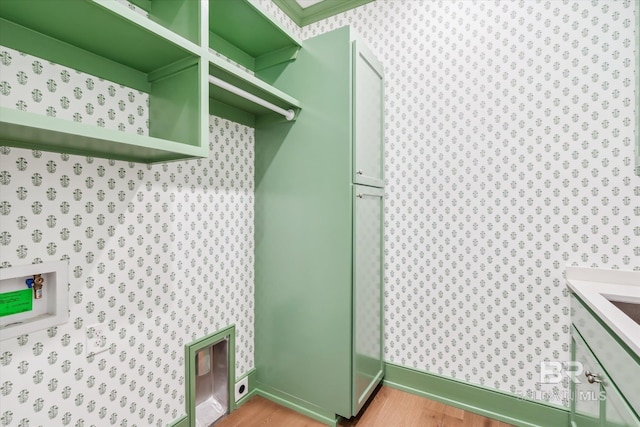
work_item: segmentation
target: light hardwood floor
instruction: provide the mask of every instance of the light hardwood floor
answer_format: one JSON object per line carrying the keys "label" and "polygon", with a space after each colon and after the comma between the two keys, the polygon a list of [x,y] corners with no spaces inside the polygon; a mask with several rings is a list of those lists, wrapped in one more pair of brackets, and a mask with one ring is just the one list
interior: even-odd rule
{"label": "light hardwood floor", "polygon": [[[381,387],[373,398],[357,418],[342,421],[339,427],[495,427],[509,427],[510,425],[430,400],[387,387]],[[283,407],[261,397],[255,396],[215,426],[218,427],[320,427],[324,425],[305,416]]]}

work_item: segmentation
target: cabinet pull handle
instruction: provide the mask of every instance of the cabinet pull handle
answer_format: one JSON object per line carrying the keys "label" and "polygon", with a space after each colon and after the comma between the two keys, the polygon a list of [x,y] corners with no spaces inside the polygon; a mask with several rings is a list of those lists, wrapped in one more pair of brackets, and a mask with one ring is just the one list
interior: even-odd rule
{"label": "cabinet pull handle", "polygon": [[359,170],[355,173],[358,175],[362,175],[364,174],[363,170]]}
{"label": "cabinet pull handle", "polygon": [[363,197],[364,199],[364,195],[362,194],[357,194],[357,197],[362,199]]}
{"label": "cabinet pull handle", "polygon": [[585,372],[585,376],[590,384],[599,383],[603,382],[598,378],[598,374],[593,374],[588,370],[586,371]]}

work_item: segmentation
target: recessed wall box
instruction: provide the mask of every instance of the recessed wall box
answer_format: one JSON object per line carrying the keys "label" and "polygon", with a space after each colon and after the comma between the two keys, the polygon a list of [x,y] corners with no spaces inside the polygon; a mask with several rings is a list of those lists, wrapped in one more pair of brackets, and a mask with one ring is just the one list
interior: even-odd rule
{"label": "recessed wall box", "polygon": [[[58,261],[46,263],[0,268],[0,341],[65,323],[69,318],[68,299],[68,261]],[[28,283],[29,279],[32,284],[34,276],[38,277],[38,298],[35,297],[34,291]]]}

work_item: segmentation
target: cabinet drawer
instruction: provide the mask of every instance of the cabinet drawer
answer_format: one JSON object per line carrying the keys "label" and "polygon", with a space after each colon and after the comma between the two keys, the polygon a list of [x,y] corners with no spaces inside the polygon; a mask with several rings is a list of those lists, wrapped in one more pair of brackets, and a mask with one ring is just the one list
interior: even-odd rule
{"label": "cabinet drawer", "polygon": [[571,316],[573,324],[598,360],[606,367],[606,373],[625,397],[632,408],[640,415],[640,381],[640,364],[632,356],[625,347],[623,347],[585,306],[580,299],[573,295],[571,302]]}

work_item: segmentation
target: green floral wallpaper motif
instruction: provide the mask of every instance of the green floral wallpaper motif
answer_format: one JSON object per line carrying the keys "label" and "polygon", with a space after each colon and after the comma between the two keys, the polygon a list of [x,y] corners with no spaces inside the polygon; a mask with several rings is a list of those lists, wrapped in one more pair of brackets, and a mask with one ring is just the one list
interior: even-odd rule
{"label": "green floral wallpaper motif", "polygon": [[0,106],[26,111],[81,123],[144,135],[148,135],[148,94],[119,85],[105,80],[87,75],[57,64],[28,55],[6,47],[0,47],[0,54]]}
{"label": "green floral wallpaper motif", "polygon": [[[387,361],[514,393],[540,391],[537,369],[542,359],[569,360],[569,301],[563,278],[565,264],[640,270],[640,181],[633,174],[633,57],[633,17],[637,3],[629,0],[549,1],[438,1],[380,0],[298,30],[269,0],[259,1],[303,38],[351,24],[386,66],[385,122],[387,194],[385,261],[385,348]],[[71,320],[67,325],[2,343],[0,354],[0,425],[163,425],[184,413],[181,343],[234,320],[238,326],[238,375],[253,367],[253,130],[213,117],[211,124],[211,154],[208,159],[149,167],[121,162],[4,148],[0,154],[0,251],[3,263],[19,264],[65,258],[71,263]],[[124,124],[126,132],[146,131],[146,116],[131,126],[114,99],[128,101],[128,89],[115,86],[117,94],[105,100],[106,113],[86,115],[83,80],[46,104],[70,120],[78,112],[87,120],[102,117],[106,126]],[[103,319],[126,331],[112,349],[90,361],[83,356],[84,325]],[[35,88],[48,97],[47,79],[60,80],[59,70],[37,85],[20,85],[18,71],[33,73],[31,63],[8,74],[0,62],[0,102],[4,103],[8,85],[29,89],[22,98],[30,109],[46,105],[31,101]],[[566,387],[556,387],[555,402],[566,403]],[[135,104],[145,107],[144,94],[135,93]],[[75,86],[83,90],[82,104],[75,97]],[[62,108],[61,96],[68,98],[69,109]],[[117,116],[109,120],[109,107]]]}
{"label": "green floral wallpaper motif", "polygon": [[[125,162],[0,147],[0,249],[2,266],[30,264],[60,259],[69,259],[70,320],[63,325],[1,342],[0,349],[0,426],[104,426],[163,426],[184,413],[184,344],[234,323],[236,327],[236,373],[240,377],[253,368],[253,181],[254,129],[213,117],[209,118],[210,158],[151,166]],[[0,105],[131,132],[147,133],[147,95],[0,46]],[[86,326],[99,322],[107,325],[115,337],[108,350],[91,357],[85,356]]]}

